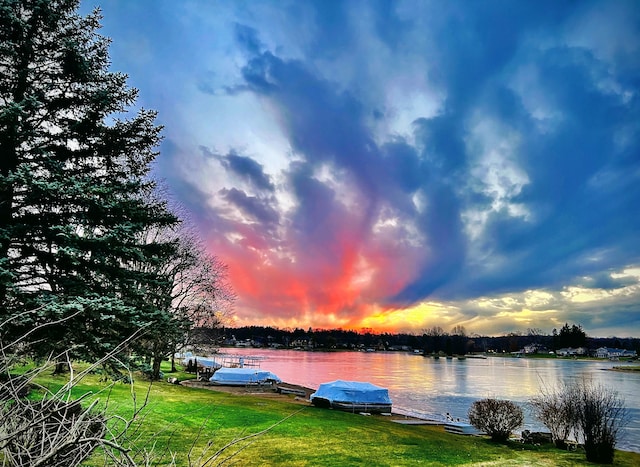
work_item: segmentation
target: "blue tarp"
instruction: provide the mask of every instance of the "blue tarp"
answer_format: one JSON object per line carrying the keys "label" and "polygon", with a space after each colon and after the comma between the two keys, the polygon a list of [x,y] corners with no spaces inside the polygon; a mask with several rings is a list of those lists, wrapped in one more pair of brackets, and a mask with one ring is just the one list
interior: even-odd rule
{"label": "blue tarp", "polygon": [[191,360],[192,364],[196,365],[196,361],[198,366],[198,367],[202,367],[206,368],[217,369],[223,366],[213,358],[209,357],[190,356],[185,358],[184,358],[182,362],[184,366],[187,366],[189,361]]}
{"label": "blue tarp", "polygon": [[332,403],[337,402],[345,402],[357,404],[392,404],[388,394],[388,389],[377,386],[367,382],[361,382],[337,380],[335,381],[321,384],[316,392],[310,396],[311,402],[315,397],[325,399]]}
{"label": "blue tarp", "polygon": [[254,368],[225,368],[223,367],[216,371],[209,380],[211,383],[222,385],[237,385],[260,384],[268,382],[272,382],[280,383],[281,381],[276,375],[268,371]]}

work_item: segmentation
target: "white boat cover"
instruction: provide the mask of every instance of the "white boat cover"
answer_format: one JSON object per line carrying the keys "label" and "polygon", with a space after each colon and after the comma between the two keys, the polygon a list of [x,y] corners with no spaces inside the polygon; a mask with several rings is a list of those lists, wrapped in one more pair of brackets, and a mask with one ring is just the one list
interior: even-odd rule
{"label": "white boat cover", "polygon": [[222,364],[218,362],[213,358],[209,357],[191,356],[183,358],[182,365],[187,366],[190,359],[193,365],[197,362],[198,367],[203,367],[208,368],[217,369],[222,367]]}
{"label": "white boat cover", "polygon": [[335,381],[321,384],[316,392],[310,396],[311,402],[316,397],[325,399],[332,403],[337,402],[345,402],[357,404],[392,404],[388,394],[388,389],[377,386],[367,382],[361,382],[337,380]]}
{"label": "white boat cover", "polygon": [[268,371],[254,368],[228,368],[224,367],[217,370],[209,380],[211,383],[222,385],[237,385],[260,384],[270,381],[280,383],[281,381],[276,375]]}

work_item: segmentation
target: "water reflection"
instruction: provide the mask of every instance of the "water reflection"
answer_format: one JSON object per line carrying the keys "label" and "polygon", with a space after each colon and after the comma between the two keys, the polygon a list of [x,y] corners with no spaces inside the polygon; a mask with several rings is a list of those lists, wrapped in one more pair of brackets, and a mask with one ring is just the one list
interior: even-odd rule
{"label": "water reflection", "polygon": [[525,409],[525,428],[537,430],[543,429],[533,418],[527,409],[527,401],[539,393],[541,387],[554,388],[558,383],[585,379],[615,389],[624,400],[632,417],[618,448],[640,452],[640,375],[620,372],[602,371],[617,364],[609,361],[587,361],[579,360],[495,358],[458,360],[425,358],[418,355],[395,352],[310,352],[257,349],[225,349],[225,352],[268,357],[262,363],[262,367],[277,374],[284,381],[316,389],[321,383],[338,379],[366,381],[388,388],[395,411],[432,418],[441,418],[448,412],[455,418],[465,419],[471,403],[481,398],[491,397],[511,400],[520,403]]}

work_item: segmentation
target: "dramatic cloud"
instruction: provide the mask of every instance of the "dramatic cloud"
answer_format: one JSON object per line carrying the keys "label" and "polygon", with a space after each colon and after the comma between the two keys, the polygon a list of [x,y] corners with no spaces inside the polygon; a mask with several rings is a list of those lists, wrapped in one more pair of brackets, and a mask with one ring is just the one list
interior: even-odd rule
{"label": "dramatic cloud", "polygon": [[590,335],[639,335],[640,327],[640,7],[635,1],[533,2],[479,2],[365,1],[341,2],[281,1],[220,3],[116,0],[103,3],[105,34],[113,37],[113,67],[130,74],[131,84],[141,89],[141,106],[158,109],[166,135],[156,169],[178,201],[187,208],[212,252],[227,263],[238,297],[236,323],[283,326],[368,328],[418,332],[435,325],[448,329],[460,323],[473,332],[493,334],[535,327],[549,332],[567,322],[581,323]]}

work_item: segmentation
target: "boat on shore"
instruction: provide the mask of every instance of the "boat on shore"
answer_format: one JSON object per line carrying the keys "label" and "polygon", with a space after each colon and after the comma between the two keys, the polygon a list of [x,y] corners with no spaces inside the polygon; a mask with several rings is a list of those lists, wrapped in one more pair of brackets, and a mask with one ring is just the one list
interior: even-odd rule
{"label": "boat on shore", "polygon": [[280,383],[282,382],[278,376],[268,371],[254,368],[228,368],[224,367],[219,369],[210,377],[209,382],[215,385],[238,386],[261,385]]}
{"label": "boat on shore", "polygon": [[310,395],[310,402],[317,407],[326,408],[330,408],[357,413],[391,413],[392,403],[388,393],[388,389],[377,386],[367,382],[347,381],[338,380],[321,384],[316,392]]}

